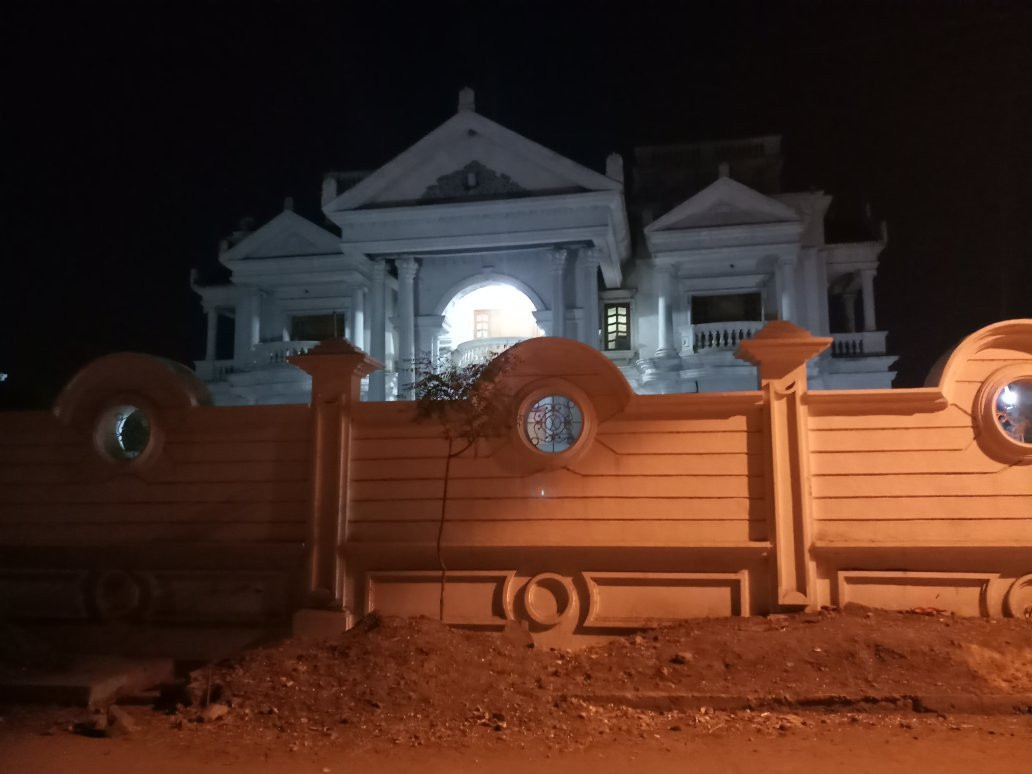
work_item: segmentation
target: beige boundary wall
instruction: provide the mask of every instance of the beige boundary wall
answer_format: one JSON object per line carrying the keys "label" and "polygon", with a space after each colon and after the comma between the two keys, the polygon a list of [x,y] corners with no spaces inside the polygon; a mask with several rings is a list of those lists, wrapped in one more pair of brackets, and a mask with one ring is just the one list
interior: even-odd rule
{"label": "beige boundary wall", "polygon": [[[805,363],[831,344],[787,323],[771,323],[737,353],[760,368],[758,391],[699,395],[635,395],[605,356],[569,339],[532,339],[507,352],[499,395],[510,422],[470,447],[448,440],[441,421],[421,418],[414,403],[358,403],[359,380],[379,365],[345,342],[327,343],[293,361],[314,376],[312,406],[214,407],[205,404],[204,387],[181,367],[141,355],[113,355],[89,365],[68,385],[53,411],[0,414],[0,611],[12,618],[88,634],[234,626],[260,632],[283,625],[298,608],[325,610],[301,617],[346,624],[373,608],[389,614],[440,616],[453,624],[494,630],[520,620],[542,644],[573,645],[626,630],[699,616],[751,615],[853,602],[890,608],[935,607],[970,616],[1032,615],[1032,445],[1011,439],[996,422],[996,398],[1007,385],[1032,377],[1032,319],[991,325],[962,342],[941,370],[934,388],[866,391],[807,391]],[[532,446],[524,426],[529,407],[553,394],[573,400],[584,418],[579,437],[568,449],[550,454]],[[111,459],[104,447],[111,408],[134,405],[151,419],[150,442],[136,459]]]}

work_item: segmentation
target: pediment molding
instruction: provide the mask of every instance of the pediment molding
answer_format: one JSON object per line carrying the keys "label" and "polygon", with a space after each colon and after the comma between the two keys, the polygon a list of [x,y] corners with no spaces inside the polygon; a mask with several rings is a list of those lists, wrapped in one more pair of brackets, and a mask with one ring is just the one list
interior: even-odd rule
{"label": "pediment molding", "polygon": [[663,232],[707,228],[759,225],[778,223],[798,223],[802,218],[792,207],[756,191],[730,178],[719,179],[646,227],[645,231],[647,235]]}

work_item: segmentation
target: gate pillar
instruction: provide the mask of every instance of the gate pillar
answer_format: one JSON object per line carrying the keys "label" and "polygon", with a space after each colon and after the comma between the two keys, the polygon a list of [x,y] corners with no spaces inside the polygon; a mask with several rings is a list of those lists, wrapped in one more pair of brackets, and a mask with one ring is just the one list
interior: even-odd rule
{"label": "gate pillar", "polygon": [[327,340],[303,355],[290,357],[289,362],[312,376],[311,416],[312,420],[311,485],[306,574],[306,605],[313,608],[343,610],[345,606],[345,574],[339,548],[345,536],[348,513],[348,491],[350,476],[350,444],[352,407],[360,398],[360,381],[365,376],[384,366],[345,340]]}
{"label": "gate pillar", "polygon": [[766,326],[752,338],[742,341],[735,354],[738,358],[758,365],[759,388],[763,394],[765,477],[771,540],[773,544],[775,597],[772,601],[774,609],[802,609],[815,607],[817,598],[815,586],[816,566],[810,551],[812,543],[812,507],[810,499],[810,465],[808,443],[808,422],[805,395],[807,391],[806,362],[832,345],[832,339],[814,337],[807,331],[786,321],[775,321]]}

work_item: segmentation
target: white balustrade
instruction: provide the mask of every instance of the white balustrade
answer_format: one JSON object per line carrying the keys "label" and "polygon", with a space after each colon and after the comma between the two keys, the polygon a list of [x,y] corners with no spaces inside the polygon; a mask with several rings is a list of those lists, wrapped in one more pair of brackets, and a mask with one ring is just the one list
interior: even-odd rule
{"label": "white balustrade", "polygon": [[475,339],[460,343],[452,351],[453,361],[457,367],[461,368],[477,362],[486,362],[502,351],[524,340],[520,337],[495,337]]}
{"label": "white balustrade", "polygon": [[886,331],[871,331],[869,332],[841,333],[833,333],[832,355],[836,357],[859,357],[867,355],[885,354],[886,350]]}
{"label": "white balustrade", "polygon": [[753,337],[766,323],[762,321],[732,321],[730,322],[695,324],[691,326],[691,332],[693,343],[693,351],[697,353],[709,350],[733,350],[744,340]]}
{"label": "white balustrade", "polygon": [[302,341],[282,341],[262,342],[255,345],[252,349],[252,355],[250,365],[251,369],[259,369],[274,366],[287,364],[287,358],[294,355],[303,354],[318,345],[318,341]]}

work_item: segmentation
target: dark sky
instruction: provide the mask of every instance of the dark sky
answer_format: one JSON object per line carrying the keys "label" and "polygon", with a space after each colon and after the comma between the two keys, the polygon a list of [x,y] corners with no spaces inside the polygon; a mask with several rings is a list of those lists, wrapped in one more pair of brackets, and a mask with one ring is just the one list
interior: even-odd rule
{"label": "dark sky", "polygon": [[474,86],[480,112],[577,161],[601,170],[606,153],[619,149],[629,163],[634,145],[782,132],[787,188],[823,188],[837,195],[838,214],[857,213],[866,201],[890,226],[877,283],[879,328],[890,330],[889,350],[900,355],[898,386],[919,386],[932,362],[963,335],[988,322],[1032,313],[1032,2],[723,2],[719,3],[381,2],[34,4],[2,12],[0,40],[5,56],[2,121],[6,151],[0,368],[11,376],[0,388],[0,405],[46,407],[77,367],[106,352],[135,349],[187,361],[203,353],[203,318],[189,286],[189,268],[215,264],[218,242],[247,214],[266,221],[290,194],[303,214],[316,215],[322,171],[375,168],[451,116],[460,86]]}

